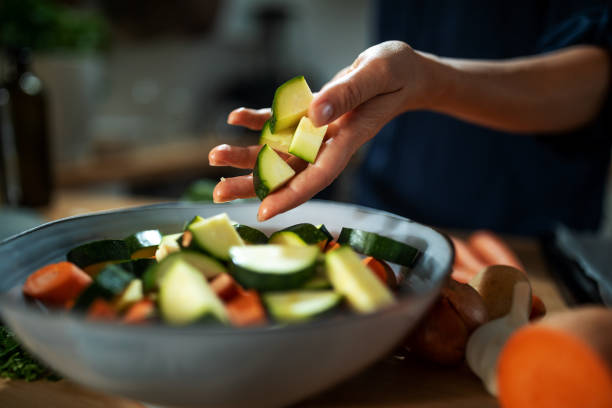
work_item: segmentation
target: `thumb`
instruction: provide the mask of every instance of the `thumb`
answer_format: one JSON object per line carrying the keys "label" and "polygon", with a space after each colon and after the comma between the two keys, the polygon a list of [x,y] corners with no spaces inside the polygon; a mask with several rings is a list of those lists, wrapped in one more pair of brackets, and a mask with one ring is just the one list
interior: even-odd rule
{"label": "thumb", "polygon": [[315,126],[322,126],[331,122],[346,113],[352,110],[372,98],[381,93],[380,86],[381,78],[377,79],[375,73],[366,66],[351,71],[347,74],[334,79],[324,86],[315,96],[309,107],[308,117],[312,120]]}

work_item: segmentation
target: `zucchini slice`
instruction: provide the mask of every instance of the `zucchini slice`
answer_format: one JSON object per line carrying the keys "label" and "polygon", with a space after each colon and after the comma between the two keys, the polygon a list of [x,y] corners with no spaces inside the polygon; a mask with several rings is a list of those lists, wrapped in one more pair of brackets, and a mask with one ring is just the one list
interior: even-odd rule
{"label": "zucchini slice", "polygon": [[227,272],[227,269],[218,261],[208,256],[198,252],[188,250],[184,250],[179,252],[171,254],[158,264],[153,265],[147,269],[142,278],[145,292],[153,291],[158,289],[161,281],[163,280],[173,262],[179,259],[189,264],[201,273],[207,280],[220,274]]}
{"label": "zucchini slice", "polygon": [[126,287],[121,294],[117,297],[113,303],[113,305],[117,310],[121,311],[126,309],[133,304],[143,299],[143,285],[141,279],[133,279]]}
{"label": "zucchini slice", "polygon": [[116,263],[116,265],[122,267],[128,272],[132,273],[136,278],[141,278],[146,271],[151,267],[157,264],[157,260],[150,258],[140,258],[142,259],[137,259]]}
{"label": "zucchini slice", "polygon": [[189,225],[187,230],[192,234],[192,244],[205,253],[223,261],[229,260],[229,249],[234,246],[245,246],[244,242],[232,224],[227,214],[223,213],[218,215],[198,221]]}
{"label": "zucchini slice", "polygon": [[339,304],[342,296],[332,290],[320,290],[316,291],[300,290],[285,292],[263,294],[262,298],[271,316],[276,320],[280,322],[295,322],[304,321],[328,311]]}
{"label": "zucchini slice", "polygon": [[369,313],[392,304],[396,301],[390,291],[362,262],[360,258],[350,247],[343,246],[338,249],[326,253],[325,258],[327,274],[335,290],[345,296],[352,308],[358,312],[363,313]]}
{"label": "zucchini slice", "polygon": [[302,289],[307,290],[312,290],[331,289],[332,287],[331,283],[327,277],[323,276],[319,276],[317,275],[312,278],[305,283],[302,287]]}
{"label": "zucchini slice", "polygon": [[325,245],[334,239],[332,235],[325,226],[324,224],[320,224],[316,227],[328,237],[328,240]]}
{"label": "zucchini slice", "polygon": [[315,127],[310,119],[304,116],[301,119],[296,129],[290,144],[288,152],[310,163],[314,163],[328,127],[327,125],[320,127]]}
{"label": "zucchini slice", "polygon": [[112,264],[107,266],[99,272],[92,283],[80,294],[75,303],[74,308],[78,310],[86,310],[96,298],[101,298],[108,300],[122,293],[131,281],[134,280],[134,275],[127,271],[122,267],[116,264]]}
{"label": "zucchini slice", "polygon": [[296,128],[288,128],[280,131],[276,133],[272,133],[270,129],[270,125],[271,119],[266,121],[260,135],[259,144],[262,145],[266,144],[275,150],[280,151],[285,153],[289,153],[289,148],[295,129]]}
{"label": "zucchini slice", "polygon": [[322,231],[314,225],[307,223],[301,223],[283,229],[272,234],[269,239],[270,244],[299,246],[312,245],[317,245],[322,250],[329,240],[328,236]]}
{"label": "zucchini slice", "polygon": [[230,267],[231,273],[238,282],[245,287],[263,291],[296,289],[300,287],[307,281],[313,277],[316,271],[317,258],[320,252],[317,246],[255,245],[251,246],[235,247],[230,248],[231,263]]}
{"label": "zucchini slice", "polygon": [[148,258],[154,256],[158,246],[162,239],[161,233],[157,230],[147,230],[145,231],[141,231],[129,236],[124,239],[126,243],[132,259]]}
{"label": "zucchini slice", "polygon": [[238,233],[245,243],[250,244],[264,244],[268,243],[268,237],[261,231],[246,225],[240,224],[234,224],[234,227]]}
{"label": "zucchini slice", "polygon": [[67,253],[66,257],[68,261],[73,263],[83,269],[99,263],[97,270],[85,271],[94,275],[100,270],[105,267],[107,263],[130,259],[130,252],[128,246],[124,240],[101,240],[87,243],[72,249]]}
{"label": "zucchini slice", "polygon": [[156,249],[155,256],[156,260],[159,262],[169,255],[175,252],[180,251],[180,246],[178,240],[182,235],[182,233],[174,234],[163,236],[157,250]]}
{"label": "zucchini slice", "polygon": [[295,171],[271,148],[267,145],[264,145],[257,156],[255,167],[253,170],[253,178],[254,188],[257,196],[262,200],[268,195],[282,186],[295,175]]}
{"label": "zucchini slice", "polygon": [[223,304],[211,288],[202,274],[190,264],[179,258],[170,259],[167,272],[160,286],[159,302],[160,310],[165,321],[174,325],[185,325],[202,319],[210,315],[223,322],[228,321],[227,312]]}
{"label": "zucchini slice", "polygon": [[351,246],[354,250],[368,256],[409,267],[413,266],[417,260],[420,254],[419,250],[411,246],[378,234],[361,230],[348,228],[342,228],[338,241],[339,244]]}
{"label": "zucchini slice", "polygon": [[273,133],[277,133],[285,129],[296,126],[301,118],[307,114],[310,103],[314,97],[303,75],[293,78],[279,86],[275,92],[274,98],[272,104],[272,115],[270,123],[270,129]]}

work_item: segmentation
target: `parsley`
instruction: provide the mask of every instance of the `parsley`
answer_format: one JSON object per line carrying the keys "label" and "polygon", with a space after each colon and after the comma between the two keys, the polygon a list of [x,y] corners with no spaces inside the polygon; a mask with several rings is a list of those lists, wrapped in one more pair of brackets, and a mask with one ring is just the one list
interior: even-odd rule
{"label": "parsley", "polygon": [[41,379],[45,379],[53,381],[58,381],[60,377],[44,366],[39,363],[24,350],[20,345],[15,335],[6,327],[0,325],[0,377],[12,379],[22,379],[28,381],[33,381]]}

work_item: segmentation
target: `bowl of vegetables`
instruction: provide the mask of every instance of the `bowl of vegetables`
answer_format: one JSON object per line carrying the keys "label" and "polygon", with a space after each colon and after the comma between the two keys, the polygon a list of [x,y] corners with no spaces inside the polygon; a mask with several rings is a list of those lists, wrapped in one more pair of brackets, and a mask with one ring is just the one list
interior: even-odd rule
{"label": "bowl of vegetables", "polygon": [[159,405],[213,407],[271,407],[287,405],[320,391],[358,372],[384,355],[402,340],[431,304],[450,271],[454,251],[448,240],[435,230],[396,215],[352,205],[320,201],[312,201],[263,223],[254,221],[258,203],[215,205],[174,203],[76,216],[43,225],[0,242],[0,312],[6,324],[16,333],[27,349],[64,377],[91,388]]}

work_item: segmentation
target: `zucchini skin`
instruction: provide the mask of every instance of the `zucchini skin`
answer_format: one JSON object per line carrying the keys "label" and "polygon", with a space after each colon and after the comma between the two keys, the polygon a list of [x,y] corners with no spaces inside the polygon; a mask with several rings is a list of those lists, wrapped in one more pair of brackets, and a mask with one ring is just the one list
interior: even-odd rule
{"label": "zucchini skin", "polygon": [[230,273],[236,280],[240,284],[247,289],[255,289],[261,291],[281,291],[300,288],[315,275],[316,269],[316,263],[299,271],[293,272],[289,274],[263,273],[250,270],[230,262]]}
{"label": "zucchini skin", "polygon": [[155,247],[159,245],[161,241],[162,236],[159,230],[146,230],[138,232],[127,237],[123,240],[126,242],[130,255],[134,253],[139,250],[146,248]]}
{"label": "zucchini skin", "polygon": [[234,224],[234,227],[243,240],[251,244],[264,244],[268,243],[268,237],[261,231],[246,225],[240,224]]}
{"label": "zucchini skin", "polygon": [[128,246],[124,240],[101,240],[99,241],[93,241],[74,248],[68,252],[66,256],[67,260],[82,268],[101,262],[117,260],[129,260],[131,255]]}
{"label": "zucchini skin", "polygon": [[363,254],[369,256],[405,266],[412,267],[416,262],[420,255],[420,251],[414,247],[378,234],[361,230],[343,227],[338,240],[338,244],[351,246],[355,251]]}
{"label": "zucchini skin", "polygon": [[104,268],[96,277],[93,283],[88,286],[79,296],[76,301],[74,307],[77,310],[86,310],[96,298],[102,298],[108,300],[120,294],[135,277],[132,273],[128,272],[124,267],[116,264],[111,264]]}
{"label": "zucchini skin", "polygon": [[277,119],[275,113],[278,110],[277,105],[280,98],[279,97],[280,93],[283,92],[284,88],[292,83],[296,81],[305,80],[304,75],[294,77],[280,85],[275,91],[272,104],[272,115],[269,120],[269,125],[271,133],[276,133],[277,129],[276,130],[276,125]]}
{"label": "zucchini skin", "polygon": [[[258,155],[257,160],[255,166],[253,170],[253,180],[255,192],[258,198],[262,201],[270,192],[270,190],[261,177],[262,177],[260,170],[260,155]],[[268,145],[263,145],[266,146]]]}
{"label": "zucchini skin", "polygon": [[283,233],[289,232],[294,234],[302,240],[305,245],[318,245],[323,248],[328,242],[329,238],[323,231],[312,224],[308,223],[300,223],[275,232],[270,236],[269,243],[275,243],[275,236],[278,236]]}

